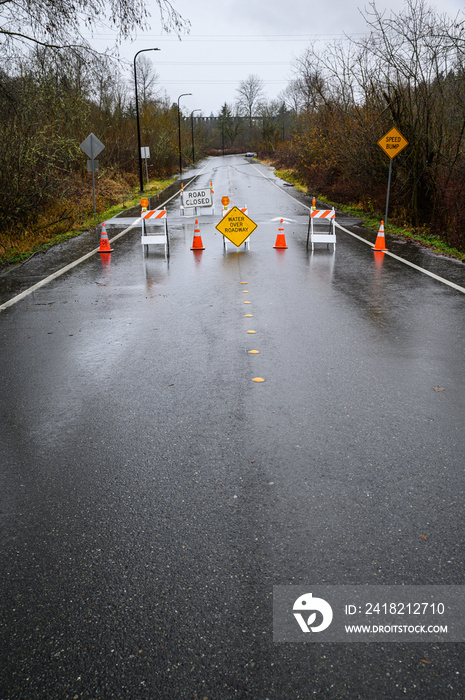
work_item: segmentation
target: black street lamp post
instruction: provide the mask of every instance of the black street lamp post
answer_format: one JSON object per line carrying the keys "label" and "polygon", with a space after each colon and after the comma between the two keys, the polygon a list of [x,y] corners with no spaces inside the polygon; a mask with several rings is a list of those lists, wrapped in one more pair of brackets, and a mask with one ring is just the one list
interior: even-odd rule
{"label": "black street lamp post", "polygon": [[177,101],[178,111],[178,126],[179,148],[179,161],[180,179],[181,182],[182,178],[182,163],[181,142],[181,130],[180,111],[180,107],[179,102],[182,96],[192,95],[192,93],[184,93],[179,96]]}
{"label": "black street lamp post", "polygon": [[146,51],[157,51],[161,49],[155,48],[149,48],[147,49],[143,49],[137,52],[134,57],[134,69],[135,91],[136,113],[138,143],[139,174],[140,178],[140,190],[141,194],[144,191],[142,166],[141,143],[140,124],[138,102],[137,78],[136,67],[136,59],[139,54]]}

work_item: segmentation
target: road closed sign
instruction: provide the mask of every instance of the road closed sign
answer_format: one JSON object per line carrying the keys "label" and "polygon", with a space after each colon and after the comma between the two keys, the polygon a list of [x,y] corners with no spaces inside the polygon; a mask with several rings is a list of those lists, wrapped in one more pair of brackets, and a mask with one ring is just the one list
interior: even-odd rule
{"label": "road closed sign", "polygon": [[392,159],[402,151],[408,144],[408,142],[394,126],[390,131],[385,134],[378,142],[378,144],[387,155]]}
{"label": "road closed sign", "polygon": [[212,207],[213,205],[212,193],[210,188],[204,188],[206,189],[201,189],[189,191],[183,191],[182,196],[182,203],[185,208],[206,207]]}
{"label": "road closed sign", "polygon": [[250,219],[245,213],[241,211],[238,207],[234,206],[216,226],[217,230],[237,247],[240,247],[257,227],[257,224]]}

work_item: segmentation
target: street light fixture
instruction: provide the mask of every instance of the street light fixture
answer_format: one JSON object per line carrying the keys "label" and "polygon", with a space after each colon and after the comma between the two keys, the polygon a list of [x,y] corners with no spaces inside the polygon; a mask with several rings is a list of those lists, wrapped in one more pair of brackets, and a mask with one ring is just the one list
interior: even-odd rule
{"label": "street light fixture", "polygon": [[179,96],[177,101],[178,111],[178,126],[179,148],[179,161],[180,179],[181,182],[182,178],[182,164],[181,143],[181,132],[180,111],[180,107],[179,103],[182,96],[192,95],[192,93],[184,93]]}
{"label": "street light fixture", "polygon": [[139,172],[140,180],[140,192],[142,193],[144,190],[143,183],[142,164],[141,145],[140,122],[139,118],[138,97],[137,82],[136,63],[136,59],[139,54],[146,51],[158,51],[161,49],[155,48],[149,48],[147,49],[143,49],[137,52],[134,57],[134,69],[135,91],[136,113],[138,143]]}
{"label": "street light fixture", "polygon": [[195,162],[194,143],[194,130],[193,113],[199,111],[199,112],[203,111],[200,109],[196,109],[191,112],[191,123],[192,143],[192,159],[193,165]]}

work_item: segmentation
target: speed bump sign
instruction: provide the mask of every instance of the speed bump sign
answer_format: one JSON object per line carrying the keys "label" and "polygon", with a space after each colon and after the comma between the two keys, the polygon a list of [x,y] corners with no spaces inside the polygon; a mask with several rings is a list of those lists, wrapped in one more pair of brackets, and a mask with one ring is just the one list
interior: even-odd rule
{"label": "speed bump sign", "polygon": [[398,154],[408,145],[408,141],[403,136],[394,126],[390,131],[385,134],[377,143],[388,156],[392,159]]}
{"label": "speed bump sign", "polygon": [[226,238],[237,247],[240,247],[253,232],[257,228],[257,224],[253,221],[235,205],[216,226],[216,229]]}

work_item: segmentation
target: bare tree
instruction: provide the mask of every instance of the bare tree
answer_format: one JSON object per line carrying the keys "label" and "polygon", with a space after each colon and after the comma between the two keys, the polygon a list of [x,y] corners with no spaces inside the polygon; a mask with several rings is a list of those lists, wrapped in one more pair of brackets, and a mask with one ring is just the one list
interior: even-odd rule
{"label": "bare tree", "polygon": [[[139,102],[142,108],[146,107],[151,102],[156,100],[158,96],[156,89],[156,85],[159,79],[159,75],[155,69],[151,60],[147,55],[142,55],[138,58],[137,65],[137,86]],[[132,69],[132,85],[134,85],[134,69]]]}
{"label": "bare tree", "polygon": [[300,108],[309,111],[316,109],[325,102],[327,87],[326,82],[323,76],[321,58],[315,51],[313,45],[305,50],[302,56],[296,58],[293,65],[294,79],[288,88],[288,93],[292,98],[293,103]]}
{"label": "bare tree", "polygon": [[255,110],[256,110],[260,102],[264,97],[264,82],[256,75],[250,74],[247,79],[242,81],[236,91],[238,95],[237,102],[238,107],[241,113],[249,118],[249,124],[251,125]]}
{"label": "bare tree", "polygon": [[304,105],[304,101],[299,81],[295,79],[288,84],[286,88],[279,93],[278,99],[285,104],[287,108],[295,114],[298,114]]}
{"label": "bare tree", "polygon": [[[361,201],[377,201],[378,208],[384,197],[384,184],[387,180],[388,161],[377,145],[378,138],[395,125],[410,144],[392,164],[393,193],[399,217],[416,225],[434,222],[455,235],[452,220],[461,221],[465,231],[465,214],[461,215],[465,193],[464,174],[465,122],[465,75],[463,69],[465,50],[465,21],[458,15],[454,18],[438,13],[423,0],[407,0],[401,13],[380,12],[372,0],[364,14],[369,32],[362,38],[336,42],[320,50],[311,46],[295,64],[296,77],[290,94],[300,96],[305,109],[301,111],[297,144],[306,175],[335,196],[347,196],[348,191]],[[441,219],[446,211],[449,219]]]}
{"label": "bare tree", "polygon": [[114,66],[114,61],[109,60],[103,61],[100,62],[99,70],[93,72],[94,85],[93,90],[93,99],[98,108],[99,113],[103,116],[113,115],[115,117],[124,113],[127,107],[129,90],[119,70]]}
{"label": "bare tree", "polygon": [[258,111],[261,118],[261,145],[264,150],[269,153],[273,153],[282,134],[285,126],[285,121],[286,113],[285,106],[282,101],[276,100],[272,100],[268,102],[262,102],[259,106]]}
{"label": "bare tree", "polygon": [[[135,29],[147,26],[149,15],[146,0],[64,0],[1,0],[0,5],[0,52],[6,55],[23,47],[27,48],[33,44],[51,47],[58,49],[80,47],[92,51],[88,41],[84,38],[83,31],[90,31],[109,24],[118,30],[118,39],[130,37]],[[183,19],[168,0],[154,0],[159,9],[162,25],[165,30],[173,30],[179,33],[189,27],[189,22]]]}
{"label": "bare tree", "polygon": [[370,35],[357,43],[366,57],[365,64],[370,66],[372,78],[384,100],[385,113],[410,142],[404,157],[404,186],[409,195],[409,207],[414,223],[419,224],[431,218],[445,197],[438,183],[450,181],[452,172],[463,149],[465,132],[465,119],[463,109],[463,100],[457,87],[462,84],[463,78],[454,86],[452,70],[458,68],[457,77],[462,71],[460,58],[465,49],[464,22],[438,14],[423,0],[407,0],[402,14],[388,16],[378,11],[373,1],[365,17],[370,29]]}

